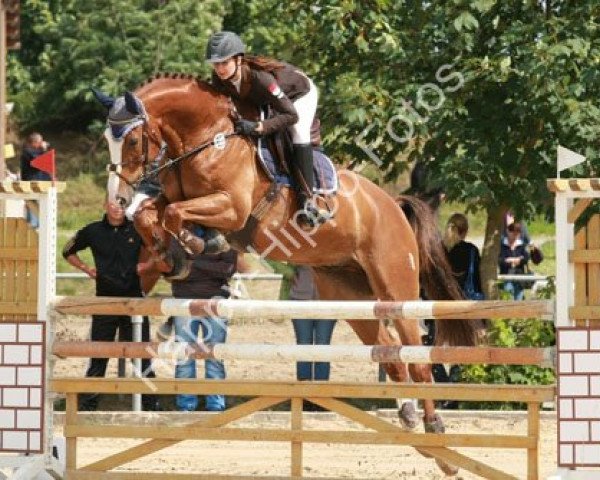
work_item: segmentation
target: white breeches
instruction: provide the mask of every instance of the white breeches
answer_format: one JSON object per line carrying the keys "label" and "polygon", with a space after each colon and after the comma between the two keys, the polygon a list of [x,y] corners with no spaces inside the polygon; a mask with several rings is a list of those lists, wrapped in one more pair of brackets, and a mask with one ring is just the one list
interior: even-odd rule
{"label": "white breeches", "polygon": [[293,144],[311,144],[311,127],[316,114],[318,102],[318,91],[312,80],[308,79],[310,86],[309,91],[304,95],[293,102],[299,117],[297,123],[289,127],[292,138]]}

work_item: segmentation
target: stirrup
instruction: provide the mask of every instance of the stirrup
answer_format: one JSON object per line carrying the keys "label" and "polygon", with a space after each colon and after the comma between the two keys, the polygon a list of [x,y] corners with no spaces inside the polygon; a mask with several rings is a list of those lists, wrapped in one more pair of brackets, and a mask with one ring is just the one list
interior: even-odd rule
{"label": "stirrup", "polygon": [[327,208],[320,207],[311,199],[306,199],[300,213],[297,218],[301,223],[305,223],[313,227],[323,224],[330,220],[334,217],[333,213]]}

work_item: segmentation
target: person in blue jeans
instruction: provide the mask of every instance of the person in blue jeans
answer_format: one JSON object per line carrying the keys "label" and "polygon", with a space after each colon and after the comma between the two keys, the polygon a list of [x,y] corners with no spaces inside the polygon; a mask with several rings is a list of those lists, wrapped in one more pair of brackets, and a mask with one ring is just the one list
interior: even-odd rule
{"label": "person in blue jeans", "polygon": [[[218,254],[200,254],[195,257],[188,278],[172,281],[172,293],[175,298],[195,299],[228,298],[230,294],[228,283],[237,268],[237,252],[231,250]],[[172,317],[177,341],[184,342],[225,343],[227,334],[227,324],[225,320],[219,317],[213,316],[212,312],[207,311],[205,316],[197,317],[186,317],[180,316]],[[205,379],[225,379],[226,375],[224,363],[218,360],[205,360]],[[196,360],[191,359],[178,362],[175,369],[175,378],[196,378]],[[194,395],[187,395],[181,394],[176,396],[176,405],[179,411],[195,411],[198,406],[198,397]],[[226,407],[224,395],[215,394],[206,396],[205,409],[209,411],[223,411]],[[170,248],[181,248],[172,242],[174,245]],[[201,329],[202,337],[198,337]]]}
{"label": "person in blue jeans", "polygon": [[[329,345],[331,340],[336,320],[293,319],[293,325],[297,344],[302,345]],[[314,300],[319,299],[313,279],[313,273],[311,267],[301,266],[296,266],[289,297],[292,300]],[[329,362],[297,362],[297,380],[329,380],[330,372],[330,366]]]}
{"label": "person in blue jeans", "polygon": [[[201,339],[203,343],[208,344],[225,343],[227,336],[227,320],[222,318],[210,316],[195,318],[176,316],[172,318],[177,342],[196,342],[199,338],[200,326],[203,333]],[[225,364],[220,360],[206,359],[205,364],[205,379],[226,379]],[[179,361],[176,366],[175,373],[175,378],[196,378],[196,363],[194,359]],[[198,406],[198,395],[181,394],[176,396],[176,406],[179,411],[195,411]],[[205,411],[222,411],[226,408],[224,395],[207,395],[205,401]]]}

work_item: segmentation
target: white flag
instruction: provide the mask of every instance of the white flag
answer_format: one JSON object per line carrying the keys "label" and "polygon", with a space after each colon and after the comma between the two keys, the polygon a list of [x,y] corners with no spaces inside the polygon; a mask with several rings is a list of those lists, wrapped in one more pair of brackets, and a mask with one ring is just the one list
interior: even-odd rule
{"label": "white flag", "polygon": [[568,168],[572,167],[581,163],[585,161],[585,157],[559,145],[558,147],[557,164],[557,174],[560,178],[560,172]]}

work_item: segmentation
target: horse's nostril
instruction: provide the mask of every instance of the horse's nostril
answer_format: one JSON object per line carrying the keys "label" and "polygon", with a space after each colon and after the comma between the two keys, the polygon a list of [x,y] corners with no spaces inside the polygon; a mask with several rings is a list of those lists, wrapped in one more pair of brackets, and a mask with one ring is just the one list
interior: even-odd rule
{"label": "horse's nostril", "polygon": [[117,197],[117,202],[121,207],[125,207],[127,203],[126,199],[123,197]]}

